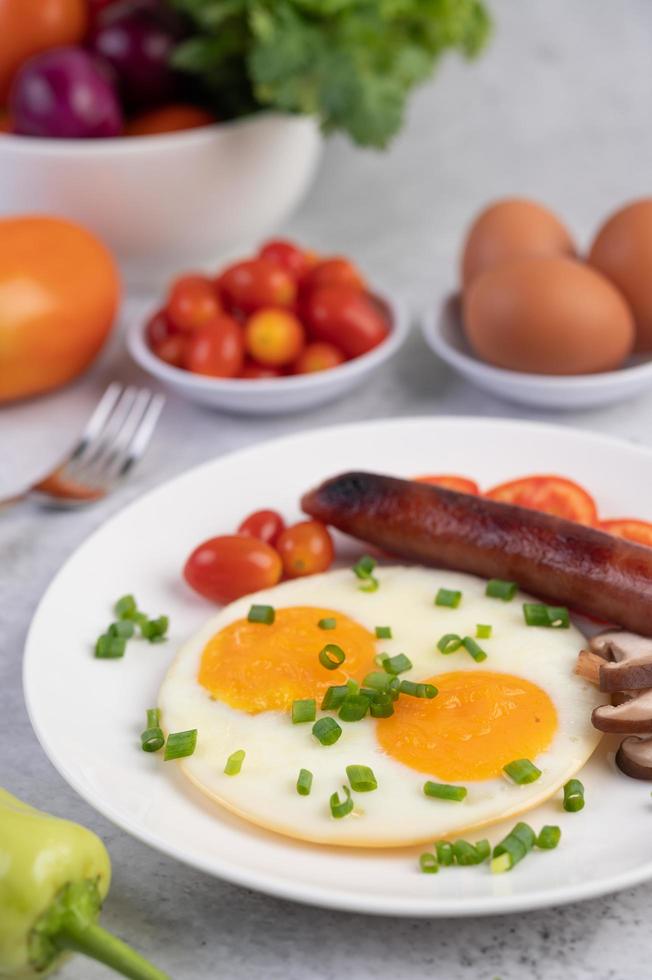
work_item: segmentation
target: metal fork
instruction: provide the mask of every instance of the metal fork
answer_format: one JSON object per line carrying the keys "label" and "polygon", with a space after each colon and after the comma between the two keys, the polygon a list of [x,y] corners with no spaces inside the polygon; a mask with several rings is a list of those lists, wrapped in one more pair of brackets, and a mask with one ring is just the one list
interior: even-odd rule
{"label": "metal fork", "polygon": [[86,505],[102,499],[126,476],[143,455],[151,439],[164,403],[164,397],[149,390],[123,386],[115,382],[109,385],[88,421],[78,441],[67,458],[48,475],[19,495],[0,502],[0,507],[29,498],[44,506],[59,508],[68,508]]}

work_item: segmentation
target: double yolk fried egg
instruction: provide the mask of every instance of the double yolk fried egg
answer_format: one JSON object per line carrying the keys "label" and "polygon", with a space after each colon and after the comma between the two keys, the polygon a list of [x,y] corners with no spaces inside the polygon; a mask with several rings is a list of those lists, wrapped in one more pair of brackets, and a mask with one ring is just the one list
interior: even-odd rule
{"label": "double yolk fried egg", "polygon": [[[545,800],[582,767],[600,739],[588,720],[601,695],[573,671],[584,638],[577,630],[528,627],[523,620],[521,593],[508,602],[485,596],[485,582],[472,576],[413,567],[378,568],[379,590],[365,593],[349,569],[285,583],[227,606],[186,643],[165,678],[158,701],[167,731],[199,730],[196,753],[180,762],[183,772],[203,793],[251,822],[299,839],[330,844],[375,847],[399,846],[448,836],[520,813]],[[390,717],[346,722],[319,707],[328,688],[379,670],[375,658],[405,653],[412,665],[400,678],[434,685],[439,692],[432,700],[401,694]],[[378,784],[372,792],[353,792],[353,810],[343,818],[334,820],[328,800],[347,783],[347,766],[369,766]],[[292,724],[292,703],[301,699],[316,699],[317,718],[331,714],[343,730],[335,744],[322,745],[312,733],[312,723]],[[444,634],[475,637],[478,623],[492,626],[490,638],[478,640],[487,658],[477,663],[463,646],[451,654],[440,653],[436,644]],[[507,778],[502,767],[516,759],[530,759],[542,773],[532,784],[516,785]],[[422,789],[427,780],[466,787],[467,795],[461,802],[429,798]],[[330,671],[321,664],[318,654],[326,644],[337,644],[347,655],[343,663]],[[252,603],[274,607],[274,623],[249,622],[247,616]],[[434,605],[440,587],[463,592],[457,609]],[[239,750],[246,752],[238,775],[224,773],[227,757]],[[299,795],[295,786],[301,768],[313,775],[310,795]],[[377,639],[377,626],[390,626],[391,639]],[[318,623],[335,619],[335,628],[324,630]]]}

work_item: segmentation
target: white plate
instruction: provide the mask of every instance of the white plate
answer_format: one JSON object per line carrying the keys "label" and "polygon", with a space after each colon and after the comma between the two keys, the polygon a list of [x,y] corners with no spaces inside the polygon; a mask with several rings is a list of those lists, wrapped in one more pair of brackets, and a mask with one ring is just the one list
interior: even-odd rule
{"label": "white plate", "polygon": [[422,320],[422,332],[427,344],[438,356],[463,377],[477,386],[511,402],[555,410],[585,408],[607,405],[634,397],[652,389],[652,358],[631,357],[622,369],[587,375],[563,376],[539,375],[507,370],[485,363],[474,355],[463,333],[458,299],[457,295],[450,295],[440,309],[425,315]]}
{"label": "white plate", "polygon": [[[555,905],[620,889],[652,877],[652,804],[649,784],[628,779],[613,767],[613,747],[605,742],[582,773],[588,803],[580,814],[565,814],[556,800],[532,812],[528,818],[537,829],[545,823],[560,823],[564,837],[557,851],[534,853],[510,873],[492,877],[487,867],[442,869],[437,876],[419,874],[417,863],[420,847],[373,853],[303,844],[257,829],[213,805],[183,780],[176,768],[142,752],[138,744],[146,707],[155,704],[160,681],[180,642],[212,613],[214,608],[186,589],[179,574],[189,550],[208,535],[230,531],[247,512],[265,505],[280,509],[290,520],[298,517],[298,496],[321,479],[352,467],[409,476],[429,472],[455,472],[475,477],[484,486],[521,474],[555,471],[579,480],[595,493],[602,515],[652,518],[652,502],[649,495],[652,455],[629,444],[568,429],[507,421],[467,419],[416,419],[374,422],[314,431],[258,446],[206,464],[149,493],[96,531],[58,573],[37,610],[27,641],[24,674],[25,693],[31,720],[43,747],[62,775],[85,799],[122,828],[164,852],[205,871],[255,889],[314,904],[373,913],[428,916],[492,914]],[[123,661],[98,661],[91,654],[94,639],[110,620],[112,601],[130,590],[149,612],[171,614],[171,643],[157,646],[132,645]],[[494,843],[506,829],[497,825],[488,835]]]}

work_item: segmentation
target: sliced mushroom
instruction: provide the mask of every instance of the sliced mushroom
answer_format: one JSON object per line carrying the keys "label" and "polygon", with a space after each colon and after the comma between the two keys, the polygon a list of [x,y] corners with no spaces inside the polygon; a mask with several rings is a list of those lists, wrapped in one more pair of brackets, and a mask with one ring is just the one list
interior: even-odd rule
{"label": "sliced mushroom", "polygon": [[605,659],[620,662],[631,659],[636,659],[652,654],[652,638],[645,637],[622,630],[608,630],[593,637],[589,643],[590,650]]}
{"label": "sliced mushroom", "polygon": [[624,739],[620,746],[616,755],[616,765],[627,775],[637,779],[652,780],[652,737],[631,736]]}
{"label": "sliced mushroom", "polygon": [[597,686],[600,684],[600,670],[604,663],[603,658],[597,654],[593,653],[589,650],[583,649],[579,653],[577,662],[575,668],[575,673],[584,679]]}
{"label": "sliced mushroom", "polygon": [[618,705],[603,705],[596,708],[592,714],[592,723],[594,727],[603,732],[628,734],[652,733],[652,690],[647,690]]}
{"label": "sliced mushroom", "polygon": [[625,690],[642,690],[652,687],[652,639],[643,637],[624,631],[616,631],[610,630],[596,636],[589,642],[591,651],[604,659],[599,672],[601,690],[610,693]]}

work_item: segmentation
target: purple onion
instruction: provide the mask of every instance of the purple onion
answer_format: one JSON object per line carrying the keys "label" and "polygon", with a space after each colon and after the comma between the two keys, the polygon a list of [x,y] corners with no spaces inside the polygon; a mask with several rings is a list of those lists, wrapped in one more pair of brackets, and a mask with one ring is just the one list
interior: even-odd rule
{"label": "purple onion", "polygon": [[82,49],[74,47],[62,47],[52,49],[28,59],[19,70],[12,84],[9,99],[9,109],[13,122],[13,132],[23,135],[56,138],[114,137],[120,134],[123,123],[120,104],[106,71],[95,58]]}

